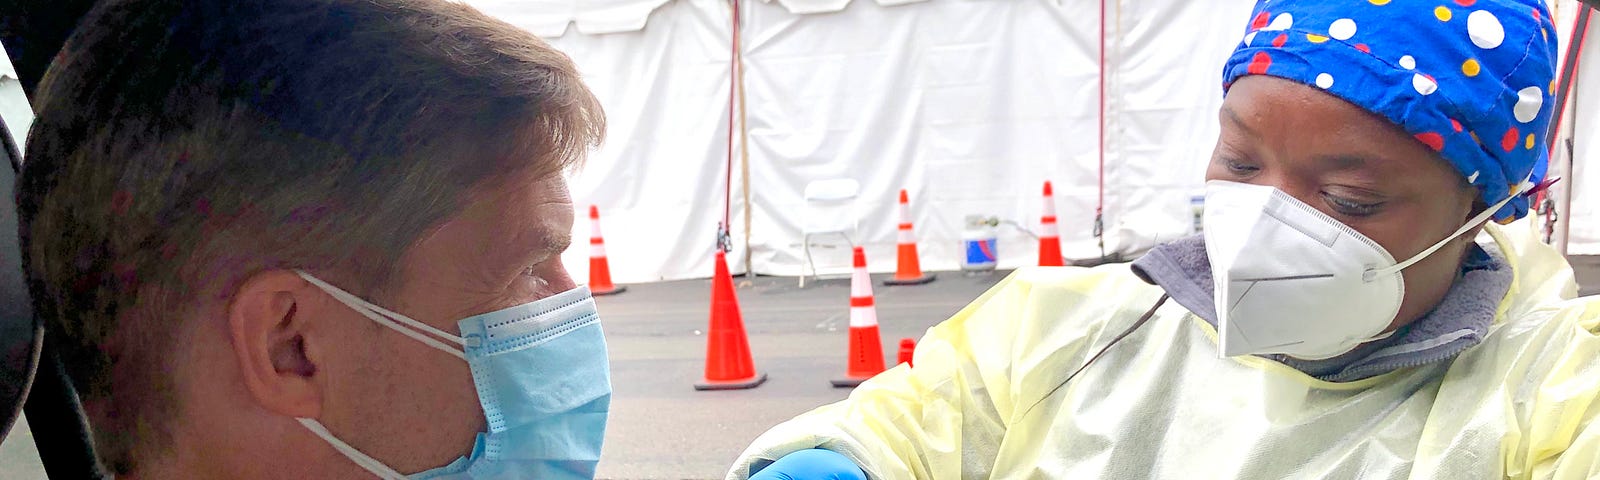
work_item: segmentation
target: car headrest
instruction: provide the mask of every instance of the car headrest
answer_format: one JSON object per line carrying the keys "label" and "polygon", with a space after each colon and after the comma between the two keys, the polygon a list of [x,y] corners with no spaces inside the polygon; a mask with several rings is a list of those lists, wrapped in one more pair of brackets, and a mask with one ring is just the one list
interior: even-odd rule
{"label": "car headrest", "polygon": [[[34,318],[22,268],[14,190],[21,156],[19,147],[8,132],[6,119],[0,115],[0,157],[4,157],[4,166],[0,168],[0,438],[4,437],[20,414],[39,362],[43,333]],[[4,89],[4,83],[15,83],[15,79],[0,77],[0,89]]]}

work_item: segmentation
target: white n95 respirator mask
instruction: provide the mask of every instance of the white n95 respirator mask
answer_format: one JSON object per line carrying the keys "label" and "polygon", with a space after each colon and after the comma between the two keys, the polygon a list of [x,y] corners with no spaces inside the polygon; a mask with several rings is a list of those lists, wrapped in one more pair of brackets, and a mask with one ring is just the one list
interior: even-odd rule
{"label": "white n95 respirator mask", "polygon": [[1222,356],[1277,353],[1308,360],[1331,358],[1350,351],[1363,343],[1384,338],[1401,305],[1405,289],[1401,272],[1491,217],[1518,192],[1481,213],[1451,235],[1403,262],[1397,262],[1385,248],[1352,228],[1273,187],[1222,181],[1207,182],[1204,217],[1204,236],[1214,282],[1214,295]]}

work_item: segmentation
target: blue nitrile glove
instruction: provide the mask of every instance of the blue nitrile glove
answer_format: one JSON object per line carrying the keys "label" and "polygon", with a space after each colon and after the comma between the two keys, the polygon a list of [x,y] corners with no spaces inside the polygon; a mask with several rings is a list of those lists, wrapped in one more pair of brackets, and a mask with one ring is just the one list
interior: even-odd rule
{"label": "blue nitrile glove", "polygon": [[866,476],[862,470],[850,460],[841,454],[826,449],[810,449],[792,453],[781,458],[751,476],[749,480],[866,480]]}

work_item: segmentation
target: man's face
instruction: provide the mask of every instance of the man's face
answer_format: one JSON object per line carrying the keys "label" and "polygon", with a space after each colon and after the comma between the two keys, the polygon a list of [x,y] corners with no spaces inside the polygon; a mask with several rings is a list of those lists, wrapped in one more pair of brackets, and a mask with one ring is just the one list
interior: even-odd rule
{"label": "man's face", "polygon": [[[1205,179],[1273,186],[1354,229],[1381,245],[1398,261],[1406,260],[1445,238],[1470,218],[1476,194],[1453,167],[1391,122],[1318,89],[1275,77],[1253,76],[1242,78],[1231,87],[1221,112],[1221,134]],[[1464,250],[1473,235],[1464,235],[1403,272],[1406,289],[1399,313],[1391,326],[1398,326],[1419,318],[1439,303],[1456,278]]]}
{"label": "man's face", "polygon": [[[575,211],[566,184],[559,174],[531,181],[519,177],[472,190],[462,211],[419,241],[403,258],[401,286],[391,297],[398,300],[382,306],[458,336],[457,320],[532,302],[576,287],[559,257],[569,244]],[[324,364],[344,371],[328,371],[322,422],[343,440],[402,473],[412,473],[444,465],[471,452],[475,435],[487,428],[467,362],[412,339],[346,309],[332,309],[346,317],[350,358]]]}

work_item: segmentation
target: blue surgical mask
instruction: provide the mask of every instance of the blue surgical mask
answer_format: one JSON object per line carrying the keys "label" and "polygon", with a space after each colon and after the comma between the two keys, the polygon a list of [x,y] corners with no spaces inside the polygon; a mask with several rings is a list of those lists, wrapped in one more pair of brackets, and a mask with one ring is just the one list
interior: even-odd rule
{"label": "blue surgical mask", "polygon": [[445,466],[406,476],[340,440],[314,419],[302,418],[298,421],[361,467],[383,479],[453,479],[476,478],[515,479],[593,479],[601,450],[612,391],[606,346],[593,299],[585,286],[526,304],[459,320],[459,337],[368,302],[300,270],[299,275],[373,321],[467,361],[490,431],[479,434],[471,453]]}

